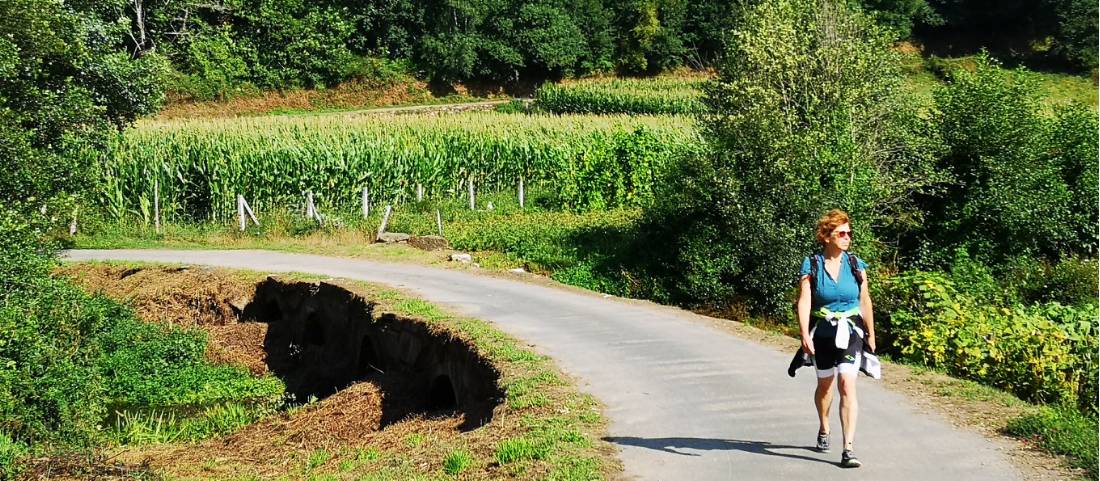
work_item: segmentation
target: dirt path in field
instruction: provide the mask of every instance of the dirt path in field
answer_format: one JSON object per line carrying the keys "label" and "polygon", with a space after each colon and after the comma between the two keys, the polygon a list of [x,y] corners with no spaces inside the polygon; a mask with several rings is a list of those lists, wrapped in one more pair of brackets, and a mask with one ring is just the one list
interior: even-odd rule
{"label": "dirt path in field", "polygon": [[499,105],[510,102],[510,100],[492,100],[494,101],[470,102],[443,104],[434,104],[388,107],[372,108],[357,110],[329,112],[313,112],[298,114],[284,114],[288,115],[302,115],[315,116],[338,115],[353,116],[362,115],[385,114],[428,113],[454,113],[467,111],[490,110]]}
{"label": "dirt path in field", "polygon": [[[824,455],[811,450],[816,427],[811,402],[814,378],[805,370],[792,380],[785,374],[789,353],[737,337],[709,325],[690,313],[645,302],[630,301],[451,270],[357,260],[261,251],[230,251],[91,250],[67,252],[70,260],[122,260],[194,264],[277,272],[301,272],[377,282],[411,290],[431,301],[492,322],[499,328],[529,342],[582,381],[581,388],[605,402],[611,423],[609,440],[619,446],[627,478],[660,480],[807,479],[818,481],[860,479],[893,480],[926,479],[981,480],[1025,479],[1005,455],[1013,448],[1004,441],[986,439],[975,432],[954,427],[945,418],[914,406],[907,398],[865,378],[860,383],[860,422],[856,451],[866,465],[855,472],[838,467],[839,451]],[[839,420],[834,419],[834,444],[839,445]]]}

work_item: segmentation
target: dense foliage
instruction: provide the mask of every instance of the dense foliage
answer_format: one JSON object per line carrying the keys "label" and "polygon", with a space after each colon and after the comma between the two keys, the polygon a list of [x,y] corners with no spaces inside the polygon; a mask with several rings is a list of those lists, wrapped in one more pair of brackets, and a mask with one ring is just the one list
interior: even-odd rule
{"label": "dense foliage", "polygon": [[907,215],[910,195],[941,178],[930,168],[934,144],[926,138],[927,125],[905,104],[900,89],[897,62],[887,47],[889,40],[868,18],[835,2],[760,2],[733,33],[716,82],[708,87],[705,102],[710,112],[702,117],[710,150],[706,154],[684,161],[668,183],[663,203],[651,212],[650,230],[672,250],[664,256],[674,298],[721,304],[738,296],[758,310],[774,312],[783,309],[792,266],[813,249],[812,228],[824,205],[841,207],[852,213],[865,257],[876,258],[884,233],[905,228],[915,220]]}
{"label": "dense foliage", "polygon": [[1098,51],[1098,4],[1090,0],[1039,0],[1035,1],[955,0],[928,0],[929,14],[917,13],[916,37],[928,43],[933,51],[942,54],[969,54],[983,47],[1018,61],[1027,61],[1068,66],[1081,70],[1096,68]]}
{"label": "dense foliage", "polygon": [[101,297],[89,296],[67,283],[48,277],[57,243],[50,241],[51,229],[67,223],[74,206],[92,190],[91,171],[113,134],[138,116],[154,112],[162,101],[161,76],[167,65],[156,53],[132,54],[122,42],[130,28],[122,13],[127,1],[65,3],[58,0],[14,0],[4,3],[0,23],[0,153],[6,165],[0,172],[0,478],[15,474],[21,457],[49,448],[91,447],[101,444],[108,415],[113,409],[208,405],[227,400],[278,402],[283,384],[273,379],[255,380],[242,370],[211,367],[202,358],[206,343],[200,334],[145,325],[120,305]]}
{"label": "dense foliage", "polygon": [[121,41],[128,27],[112,14],[126,3],[121,0],[70,5],[58,0],[13,0],[4,3],[0,24],[0,154],[6,165],[0,177],[0,201],[6,208],[37,207],[45,203],[61,203],[66,200],[55,195],[62,189],[71,194],[78,194],[89,185],[85,176],[94,158],[71,154],[78,148],[105,145],[109,132],[140,115],[155,112],[163,98],[159,76],[165,65],[162,57],[151,55],[135,58],[125,51]]}
{"label": "dense foliage", "polygon": [[125,308],[103,297],[91,297],[65,282],[39,277],[32,291],[6,298],[0,305],[0,394],[0,431],[17,441],[30,445],[47,442],[90,443],[103,440],[97,438],[108,415],[116,410],[206,406],[227,401],[249,401],[278,402],[283,389],[281,382],[274,378],[254,379],[243,369],[211,366],[204,361],[205,339],[200,333],[148,324],[138,320]]}
{"label": "dense foliage", "polygon": [[103,187],[98,202],[114,219],[136,216],[148,222],[152,219],[154,187],[159,183],[162,212],[173,219],[223,219],[235,214],[236,194],[242,194],[257,211],[286,210],[301,205],[305,192],[312,191],[321,209],[354,210],[360,202],[362,189],[367,186],[374,206],[414,200],[418,183],[427,197],[455,197],[467,195],[467,184],[472,177],[477,192],[516,189],[521,178],[530,186],[551,182],[558,191],[557,205],[577,210],[648,203],[658,178],[673,158],[694,147],[698,138],[688,119],[675,117],[632,119],[624,116],[590,117],[527,116],[490,113],[476,113],[447,116],[341,117],[242,119],[231,123],[196,121],[147,124],[129,132],[114,145],[112,157],[98,170],[97,182]]}
{"label": "dense foliage", "polygon": [[875,290],[880,303],[875,308],[885,314],[876,318],[893,348],[904,359],[945,370],[953,374],[1005,389],[1035,402],[1072,405],[1095,414],[1097,394],[1097,318],[1100,314],[1095,303],[1086,303],[1078,307],[1065,306],[1056,302],[1005,307],[983,303],[959,289],[949,277],[941,274],[911,271],[883,280]]}
{"label": "dense foliage", "polygon": [[940,264],[960,246],[987,263],[1002,263],[1015,256],[1032,255],[1053,259],[1070,254],[1096,256],[1097,206],[1097,126],[1095,113],[1082,105],[1060,108],[1051,116],[1042,112],[1036,90],[1028,76],[1021,72],[1007,74],[982,55],[974,72],[963,69],[954,70],[948,84],[936,92],[937,124],[948,152],[937,160],[937,169],[950,174],[952,180],[941,192],[922,198],[921,207],[928,215],[928,221],[913,239],[921,239],[924,244],[906,246],[924,263]]}
{"label": "dense foliage", "polygon": [[[112,41],[126,42],[135,53],[157,52],[169,58],[174,69],[170,88],[180,95],[200,99],[220,98],[261,89],[324,87],[351,78],[369,78],[373,73],[357,59],[379,57],[402,61],[414,74],[439,82],[483,80],[507,84],[599,72],[652,74],[680,66],[699,68],[716,65],[723,53],[724,36],[743,16],[749,2],[660,0],[536,0],[413,1],[359,2],[348,0],[240,0],[211,2],[203,0],[139,0],[127,4],[114,1],[99,11],[132,19],[129,32],[111,32]],[[999,52],[1033,51],[1032,45],[1045,45],[1032,55],[1086,69],[1096,65],[1096,5],[1084,0],[1050,0],[992,5],[983,0],[863,0],[846,3],[863,10],[891,32],[891,38],[908,38],[916,25],[922,41],[972,45],[954,40],[955,32],[994,32],[963,53],[972,53],[982,46],[997,48],[1008,42],[1020,40]]]}

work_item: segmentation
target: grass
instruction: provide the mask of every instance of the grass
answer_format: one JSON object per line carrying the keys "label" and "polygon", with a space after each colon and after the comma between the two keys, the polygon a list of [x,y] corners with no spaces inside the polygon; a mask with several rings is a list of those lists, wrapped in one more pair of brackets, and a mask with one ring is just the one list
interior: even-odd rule
{"label": "grass", "polygon": [[[957,68],[972,69],[975,61],[975,56],[952,58],[922,58],[919,54],[902,55],[902,69],[904,73],[902,88],[917,100],[920,105],[932,106],[934,90],[945,83],[943,78],[949,70]],[[1095,111],[1098,107],[1098,93],[1096,83],[1090,78],[1082,76],[1050,72],[1030,71],[1027,75],[1034,80],[1044,104],[1048,108],[1075,103],[1079,103],[1092,107]]]}
{"label": "grass", "polygon": [[175,410],[117,411],[114,416],[115,420],[109,434],[114,441],[120,444],[131,445],[182,442],[192,442],[230,433],[272,414],[276,411],[272,406],[261,404],[248,404],[232,402],[208,407],[193,415],[177,415]]}
{"label": "grass", "polygon": [[1068,456],[1071,466],[1085,470],[1089,479],[1097,479],[1099,474],[1097,461],[1100,456],[1098,452],[1098,424],[1097,417],[1083,414],[1073,408],[1043,406],[1030,413],[1010,421],[1004,430],[1009,434],[1031,440],[1040,448],[1049,453]]}

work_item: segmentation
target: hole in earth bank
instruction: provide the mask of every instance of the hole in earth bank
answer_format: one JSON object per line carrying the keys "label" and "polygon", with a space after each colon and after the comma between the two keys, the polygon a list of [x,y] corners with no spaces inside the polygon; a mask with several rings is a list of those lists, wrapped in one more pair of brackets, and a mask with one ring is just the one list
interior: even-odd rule
{"label": "hole in earth bank", "polygon": [[326,283],[286,282],[269,278],[257,285],[252,302],[243,309],[243,319],[268,323],[264,345],[269,369],[283,380],[296,401],[303,402],[311,398],[323,399],[358,381],[369,381],[377,385],[382,394],[381,426],[387,425],[413,415],[458,413],[464,416],[463,430],[472,429],[491,421],[493,410],[505,397],[498,384],[499,372],[468,343],[445,332],[431,329],[425,322],[375,312],[376,304],[338,285]]}

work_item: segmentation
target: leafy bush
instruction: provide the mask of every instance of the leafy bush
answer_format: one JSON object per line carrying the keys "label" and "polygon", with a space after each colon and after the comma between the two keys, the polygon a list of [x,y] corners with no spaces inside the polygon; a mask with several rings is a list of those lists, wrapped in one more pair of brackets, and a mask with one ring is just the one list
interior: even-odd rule
{"label": "leafy bush", "polygon": [[1066,258],[1054,264],[1048,261],[1027,257],[1023,257],[1012,260],[1004,271],[1002,287],[1005,293],[1017,301],[1025,304],[1055,302],[1067,305],[1078,306],[1096,304],[1100,288],[1097,277],[1098,265],[1096,259]]}
{"label": "leafy bush", "polygon": [[914,253],[918,266],[940,264],[959,246],[987,265],[1000,264],[1017,255],[1038,255],[1053,259],[1066,254],[1093,255],[1096,249],[1096,116],[1083,113],[1083,106],[1060,111],[1054,118],[1043,115],[1033,81],[1021,71],[1004,72],[987,55],[978,56],[975,71],[953,69],[950,83],[934,93],[939,114],[937,123],[949,152],[938,160],[938,170],[949,173],[952,180],[941,193],[922,197],[922,208],[929,217],[920,233],[921,245],[903,248],[903,252]]}
{"label": "leafy bush", "polygon": [[255,52],[236,41],[230,28],[226,27],[196,32],[187,45],[184,59],[179,67],[187,73],[176,72],[168,84],[170,89],[175,91],[176,95],[188,96],[197,100],[210,100],[231,98],[237,94],[250,91],[247,84],[252,79],[250,64],[255,62]]}
{"label": "leafy bush", "polygon": [[207,342],[202,331],[188,331],[175,327],[146,323],[130,317],[123,317],[114,323],[110,331],[98,336],[101,354],[96,366],[104,377],[111,409],[122,409],[135,407],[159,409],[178,407],[202,407],[231,401],[270,404],[277,402],[282,397],[283,387],[277,378],[253,379],[242,368],[210,365],[203,360]]}
{"label": "leafy bush", "polygon": [[876,291],[876,310],[887,315],[876,315],[876,329],[881,330],[890,347],[908,361],[943,369],[954,375],[972,379],[1007,390],[1033,402],[1075,404],[1085,412],[1095,412],[1097,395],[1097,331],[1095,320],[1100,312],[1096,306],[1069,307],[1054,303],[1031,306],[1000,307],[980,304],[960,291],[952,281],[942,274],[912,271],[889,278],[880,279]]}
{"label": "leafy bush", "polygon": [[247,401],[270,405],[281,398],[283,385],[275,378],[255,379],[239,368],[210,366],[202,358],[206,342],[198,333],[148,324],[138,320],[125,308],[103,297],[89,296],[65,282],[49,279],[39,279],[33,291],[4,299],[0,305],[0,379],[4,379],[0,393],[0,430],[25,443],[60,442],[80,445],[94,441],[109,412],[116,408],[202,407],[230,401]]}
{"label": "leafy bush", "polygon": [[652,201],[654,190],[676,154],[682,154],[687,148],[674,151],[662,148],[663,140],[658,133],[642,126],[630,131],[611,132],[609,136],[598,136],[591,139],[586,147],[561,169],[556,171],[556,179],[552,182],[558,187],[559,203],[567,208],[576,209],[602,210],[611,207],[648,205]]}
{"label": "leafy bush", "polygon": [[345,72],[345,66],[353,61],[354,57],[348,47],[353,30],[353,26],[340,9],[316,5],[298,0],[274,0],[265,3],[263,8],[242,11],[241,30],[249,32],[248,41],[256,53],[257,62],[251,66],[255,84],[263,87],[277,89],[305,87],[326,87],[343,80],[341,74]]}
{"label": "leafy bush", "polygon": [[928,126],[913,113],[898,88],[900,66],[887,37],[869,19],[839,2],[804,2],[770,0],[749,8],[742,23],[732,32],[717,81],[708,86],[705,101],[709,111],[701,117],[709,149],[701,155],[682,160],[666,182],[658,204],[650,210],[646,230],[650,239],[662,239],[656,247],[669,288],[678,301],[725,305],[739,296],[757,311],[776,313],[787,310],[786,296],[801,258],[815,249],[813,230],[817,218],[832,206],[847,209],[859,234],[860,255],[873,261],[883,246],[875,239],[916,223],[909,202],[911,192],[923,190],[940,178],[930,167],[935,143],[927,141]]}

